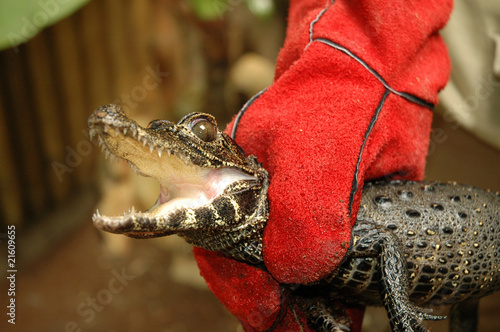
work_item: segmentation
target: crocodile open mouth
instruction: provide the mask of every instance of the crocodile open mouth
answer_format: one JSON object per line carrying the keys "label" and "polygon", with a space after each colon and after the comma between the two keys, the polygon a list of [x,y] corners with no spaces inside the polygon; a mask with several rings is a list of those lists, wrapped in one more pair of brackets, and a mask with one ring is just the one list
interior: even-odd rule
{"label": "crocodile open mouth", "polygon": [[[196,165],[185,151],[182,145],[171,143],[162,136],[151,130],[142,127],[119,112],[117,117],[122,117],[118,120],[107,112],[97,110],[89,119],[89,134],[90,138],[97,137],[100,146],[106,157],[113,159],[120,158],[127,160],[132,169],[139,175],[156,178],[160,185],[160,194],[155,204],[148,211],[140,212],[132,208],[121,216],[103,216],[97,210],[93,217],[94,226],[108,232],[124,234],[129,236],[142,238],[162,236],[186,231],[190,217],[195,223],[195,216],[186,215],[185,211],[204,206],[208,206],[216,197],[231,193],[236,182],[245,181],[257,181],[256,177],[232,167],[209,168]],[[178,216],[181,212],[188,220],[179,225]]]}

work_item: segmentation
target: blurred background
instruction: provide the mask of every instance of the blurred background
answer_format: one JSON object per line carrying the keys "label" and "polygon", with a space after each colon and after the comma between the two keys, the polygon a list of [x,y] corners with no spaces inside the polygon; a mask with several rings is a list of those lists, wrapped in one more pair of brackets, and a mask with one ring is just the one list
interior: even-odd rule
{"label": "blurred background", "polygon": [[[92,111],[105,103],[120,103],[128,115],[144,126],[152,120],[160,118],[176,121],[189,112],[198,111],[212,113],[222,128],[251,96],[272,83],[275,60],[285,37],[287,2],[267,0],[121,0],[68,1],[47,0],[43,1],[5,1],[0,4],[0,137],[0,243],[1,259],[0,284],[2,315],[0,331],[242,331],[238,323],[208,290],[200,276],[188,245],[176,237],[147,240],[137,240],[99,232],[92,226],[91,215],[97,207],[103,214],[120,214],[131,206],[144,210],[153,205],[158,196],[158,185],[134,174],[125,163],[104,161],[97,148],[87,137],[86,120]],[[453,17],[443,34],[449,46],[454,67],[450,84],[443,93],[434,121],[428,160],[427,179],[452,180],[500,191],[500,52],[499,5],[492,1],[456,1]],[[7,225],[16,225],[16,325],[8,324],[6,314],[8,284],[6,277]],[[480,331],[496,331],[500,323],[498,315],[500,297],[495,295],[481,301]],[[389,331],[385,310],[369,308],[365,317],[364,331]],[[433,325],[435,331],[447,331],[446,322]]]}

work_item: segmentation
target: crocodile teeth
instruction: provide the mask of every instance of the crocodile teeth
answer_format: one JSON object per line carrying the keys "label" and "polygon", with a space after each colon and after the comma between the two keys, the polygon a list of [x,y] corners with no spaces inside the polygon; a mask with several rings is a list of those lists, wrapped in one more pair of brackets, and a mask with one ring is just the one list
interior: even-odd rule
{"label": "crocodile teeth", "polygon": [[127,127],[123,128],[123,134],[126,135],[127,133],[127,128],[125,128]]}
{"label": "crocodile teeth", "polygon": [[152,153],[154,149],[154,146],[152,145],[150,145],[150,153]]}
{"label": "crocodile teeth", "polygon": [[190,158],[185,156],[181,154],[177,156],[180,157],[181,160],[187,165],[191,164],[190,163]]}
{"label": "crocodile teeth", "polygon": [[107,149],[105,152],[104,150],[105,158],[106,160],[110,154],[110,153]]}
{"label": "crocodile teeth", "polygon": [[162,153],[162,149],[160,148],[157,149],[158,155],[161,159]]}

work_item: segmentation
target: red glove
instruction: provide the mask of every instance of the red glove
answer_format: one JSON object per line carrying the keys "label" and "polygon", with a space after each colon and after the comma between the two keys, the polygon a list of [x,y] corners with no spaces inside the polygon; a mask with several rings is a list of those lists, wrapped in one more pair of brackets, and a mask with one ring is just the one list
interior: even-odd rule
{"label": "red glove", "polygon": [[[290,5],[287,39],[278,59],[275,82],[228,126],[227,131],[235,130],[236,141],[247,153],[256,155],[270,174],[269,202],[270,217],[264,233],[264,258],[268,273],[217,254],[198,249],[195,253],[201,272],[212,290],[229,310],[239,318],[247,330],[261,331],[273,327],[278,331],[298,330],[299,321],[307,331],[303,314],[298,311],[280,284],[308,284],[322,279],[336,269],[344,257],[350,243],[351,227],[355,221],[364,180],[390,176],[420,181],[423,176],[432,116],[432,107],[437,101],[437,92],[445,86],[449,73],[449,62],[446,49],[437,31],[445,25],[453,2],[440,0],[402,1],[366,0],[338,0],[333,3],[329,1],[295,0]],[[353,311],[354,318],[360,318],[360,311]]]}

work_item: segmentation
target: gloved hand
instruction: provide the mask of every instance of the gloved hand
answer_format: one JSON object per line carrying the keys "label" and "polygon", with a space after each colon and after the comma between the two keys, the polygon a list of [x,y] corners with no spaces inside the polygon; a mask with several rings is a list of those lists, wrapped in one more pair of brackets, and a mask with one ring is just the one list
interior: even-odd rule
{"label": "gloved hand", "polygon": [[[278,57],[275,80],[272,86],[263,93],[227,127],[228,134],[235,128],[235,141],[249,154],[254,154],[270,174],[269,202],[270,217],[264,232],[263,253],[267,272],[227,258],[220,254],[198,249],[194,251],[201,271],[211,289],[226,307],[238,317],[248,331],[262,331],[273,327],[277,331],[283,331],[308,330],[304,315],[294,303],[290,285],[313,283],[332,273],[342,261],[350,244],[351,228],[356,218],[362,186],[366,180],[384,177],[420,180],[423,176],[432,118],[432,107],[437,101],[437,92],[444,87],[449,75],[449,63],[446,48],[437,32],[447,21],[453,1],[425,0],[410,1],[360,0],[293,0],[290,5],[286,42]],[[351,331],[359,330],[362,311],[354,309],[349,311],[355,323]]]}

